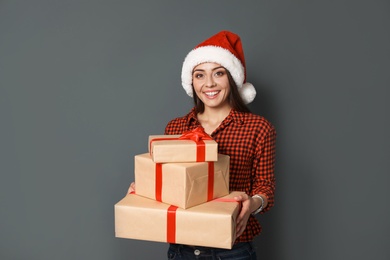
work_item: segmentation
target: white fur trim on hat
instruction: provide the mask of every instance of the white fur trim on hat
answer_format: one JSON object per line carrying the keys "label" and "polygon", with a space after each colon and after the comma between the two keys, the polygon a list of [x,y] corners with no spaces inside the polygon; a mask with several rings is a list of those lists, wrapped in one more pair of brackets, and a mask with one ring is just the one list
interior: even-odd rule
{"label": "white fur trim on hat", "polygon": [[188,54],[183,62],[181,78],[182,80],[182,85],[188,95],[192,97],[193,96],[192,89],[192,75],[194,67],[202,63],[207,62],[214,62],[219,64],[226,68],[230,73],[236,84],[239,90],[242,88],[245,77],[245,70],[240,60],[229,51],[221,47],[217,46],[203,46],[192,50]]}

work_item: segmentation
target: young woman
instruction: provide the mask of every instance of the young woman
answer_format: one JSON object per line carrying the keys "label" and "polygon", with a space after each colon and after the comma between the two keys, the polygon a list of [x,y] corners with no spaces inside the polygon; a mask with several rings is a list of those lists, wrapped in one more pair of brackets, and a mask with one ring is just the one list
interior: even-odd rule
{"label": "young woman", "polygon": [[[179,134],[202,126],[206,132],[218,143],[218,153],[230,155],[230,191],[243,191],[247,194],[234,198],[242,203],[242,208],[238,218],[236,228],[237,236],[235,244],[231,250],[183,245],[171,244],[168,251],[168,259],[256,259],[256,253],[252,244],[253,238],[261,232],[261,227],[254,215],[260,212],[266,212],[273,206],[274,202],[275,179],[274,174],[276,133],[273,125],[264,118],[250,112],[246,105],[254,100],[256,92],[252,84],[246,82],[245,61],[240,36],[228,31],[222,31],[203,42],[190,51],[184,61],[182,69],[182,84],[188,95],[192,96],[195,105],[187,115],[174,119],[167,124],[165,134]],[[131,185],[130,191],[134,188],[134,184]]]}

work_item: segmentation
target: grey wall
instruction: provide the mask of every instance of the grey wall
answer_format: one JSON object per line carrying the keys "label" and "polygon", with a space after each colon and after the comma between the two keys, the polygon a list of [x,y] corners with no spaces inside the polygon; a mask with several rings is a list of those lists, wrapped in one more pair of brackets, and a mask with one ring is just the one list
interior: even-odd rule
{"label": "grey wall", "polygon": [[0,259],[50,259],[165,259],[167,244],[114,238],[113,205],[124,196],[133,175],[133,156],[147,151],[147,135],[162,133],[168,120],[186,113],[193,104],[180,86],[181,63],[188,51],[201,41],[222,29],[231,30],[241,35],[247,57],[248,81],[256,85],[258,96],[250,108],[256,113],[266,116],[277,128],[277,198],[275,209],[259,218],[264,227],[264,233],[255,240],[261,259],[287,260],[332,259],[390,259],[389,169],[390,143],[389,99],[390,67],[390,4],[388,0],[290,1],[141,1],[136,4],[131,1],[0,1]]}

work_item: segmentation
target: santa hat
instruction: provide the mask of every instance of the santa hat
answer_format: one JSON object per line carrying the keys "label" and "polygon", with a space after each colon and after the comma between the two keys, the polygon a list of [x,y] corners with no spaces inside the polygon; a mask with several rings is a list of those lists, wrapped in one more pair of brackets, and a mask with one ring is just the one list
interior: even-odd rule
{"label": "santa hat", "polygon": [[241,97],[246,104],[251,103],[254,99],[256,95],[256,90],[252,84],[246,82],[246,71],[244,54],[240,37],[232,32],[226,31],[221,31],[198,45],[188,53],[183,63],[181,77],[182,81],[182,85],[188,95],[192,97],[193,96],[192,85],[192,76],[194,67],[205,62],[214,62],[220,64],[230,72],[238,88]]}

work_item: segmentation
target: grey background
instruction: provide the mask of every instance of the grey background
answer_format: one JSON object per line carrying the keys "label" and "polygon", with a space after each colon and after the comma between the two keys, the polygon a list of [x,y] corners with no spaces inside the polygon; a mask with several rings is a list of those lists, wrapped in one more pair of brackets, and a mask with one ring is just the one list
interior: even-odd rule
{"label": "grey background", "polygon": [[186,113],[192,106],[192,100],[187,97],[180,84],[181,64],[186,54],[197,44],[222,29],[232,30],[242,37],[247,61],[248,79],[257,89],[258,94],[250,109],[270,120],[277,127],[277,192],[275,209],[260,217],[265,232],[254,241],[261,259],[291,260],[328,259],[390,259],[389,161],[390,149],[389,129],[390,35],[390,2],[386,0],[292,1],[56,1],[36,0],[32,1],[0,1],[0,259],[166,259],[167,244],[114,238],[113,205],[124,196],[133,175],[133,156],[147,151],[147,135],[162,133],[168,120]]}

